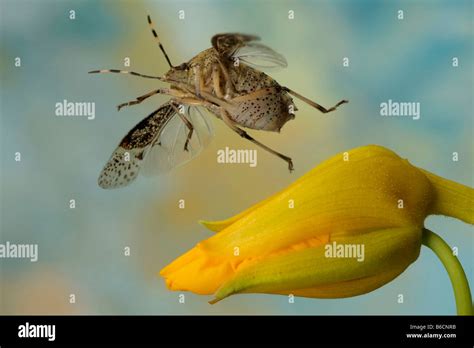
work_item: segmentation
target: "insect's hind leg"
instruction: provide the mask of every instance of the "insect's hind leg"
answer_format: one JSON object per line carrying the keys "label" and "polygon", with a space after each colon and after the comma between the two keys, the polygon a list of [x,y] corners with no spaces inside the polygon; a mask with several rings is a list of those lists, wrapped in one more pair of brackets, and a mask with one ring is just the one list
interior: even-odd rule
{"label": "insect's hind leg", "polygon": [[276,151],[261,143],[252,137],[245,131],[235,125],[233,121],[230,118],[227,112],[224,108],[221,108],[221,117],[225,124],[228,126],[242,137],[252,142],[270,153],[275,155],[282,159],[288,163],[288,168],[290,172],[294,170],[293,163],[291,158],[280,153]]}
{"label": "insect's hind leg", "polygon": [[194,128],[192,124],[181,112],[175,104],[176,103],[171,103],[171,105],[175,110],[178,115],[187,127],[189,131],[188,130],[187,138],[185,142],[184,149],[185,151],[189,151],[188,148],[189,141],[191,140],[193,134]]}
{"label": "insect's hind leg", "polygon": [[343,104],[349,102],[346,100],[342,100],[332,107],[328,109],[313,101],[290,89],[287,87],[282,87],[282,89],[290,94],[312,106],[317,109],[323,113],[328,113],[333,111],[337,109],[337,107]]}

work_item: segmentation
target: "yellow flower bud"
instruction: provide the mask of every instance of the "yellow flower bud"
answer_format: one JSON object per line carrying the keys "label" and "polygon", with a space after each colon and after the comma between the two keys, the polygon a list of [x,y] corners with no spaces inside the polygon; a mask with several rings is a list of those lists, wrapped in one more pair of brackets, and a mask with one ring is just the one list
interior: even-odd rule
{"label": "yellow flower bud", "polygon": [[[217,234],[199,244],[160,271],[170,290],[186,290],[201,294],[215,294],[215,302],[233,294],[248,293],[292,294],[296,296],[327,298],[335,298],[353,296],[369,292],[389,282],[405,270],[419,255],[424,219],[431,214],[443,214],[459,218],[472,224],[474,220],[474,194],[471,188],[447,180],[413,166],[393,152],[380,146],[371,145],[358,148],[337,155],[319,165],[285,189],[228,220],[202,223]],[[294,201],[294,208],[289,207],[288,200]]]}

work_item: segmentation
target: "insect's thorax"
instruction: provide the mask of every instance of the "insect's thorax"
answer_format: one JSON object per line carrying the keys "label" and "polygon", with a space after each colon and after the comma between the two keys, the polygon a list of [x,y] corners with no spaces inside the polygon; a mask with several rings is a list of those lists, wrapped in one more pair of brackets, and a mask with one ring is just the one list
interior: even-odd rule
{"label": "insect's thorax", "polygon": [[[230,61],[224,63],[227,70],[234,89],[235,95],[230,97],[234,97],[244,95],[262,88],[278,86],[278,83],[271,77],[264,73],[244,64],[235,64],[235,62]],[[222,87],[225,88],[226,81],[226,77],[222,69],[218,54],[213,48],[209,48],[191,59],[188,64],[190,66],[188,78],[188,83],[192,85],[196,79],[194,67],[198,68],[204,83],[205,88],[214,94],[213,81],[213,69],[219,69],[219,77]]]}

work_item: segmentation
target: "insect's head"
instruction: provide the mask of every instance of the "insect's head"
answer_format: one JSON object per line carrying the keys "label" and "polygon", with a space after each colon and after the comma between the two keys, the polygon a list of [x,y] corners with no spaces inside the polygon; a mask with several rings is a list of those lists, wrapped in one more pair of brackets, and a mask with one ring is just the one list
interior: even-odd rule
{"label": "insect's head", "polygon": [[173,81],[183,81],[187,80],[188,76],[188,73],[190,68],[188,63],[182,63],[181,65],[172,67],[164,76],[166,80]]}

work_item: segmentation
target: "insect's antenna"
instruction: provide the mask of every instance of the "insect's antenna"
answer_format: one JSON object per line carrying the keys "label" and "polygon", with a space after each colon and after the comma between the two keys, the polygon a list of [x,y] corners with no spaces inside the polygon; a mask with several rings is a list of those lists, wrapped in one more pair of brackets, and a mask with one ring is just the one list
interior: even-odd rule
{"label": "insect's antenna", "polygon": [[89,71],[90,74],[97,73],[111,73],[130,74],[135,76],[144,77],[142,78],[156,79],[161,80],[162,78],[158,76],[153,76],[142,74],[136,72],[123,70],[111,69],[103,69],[101,70],[97,70]]}
{"label": "insect's antenna", "polygon": [[170,67],[174,67],[173,66],[163,46],[160,41],[158,36],[153,26],[153,24],[150,16],[148,14],[147,18],[153,35],[157,41],[159,46],[167,61]]}

